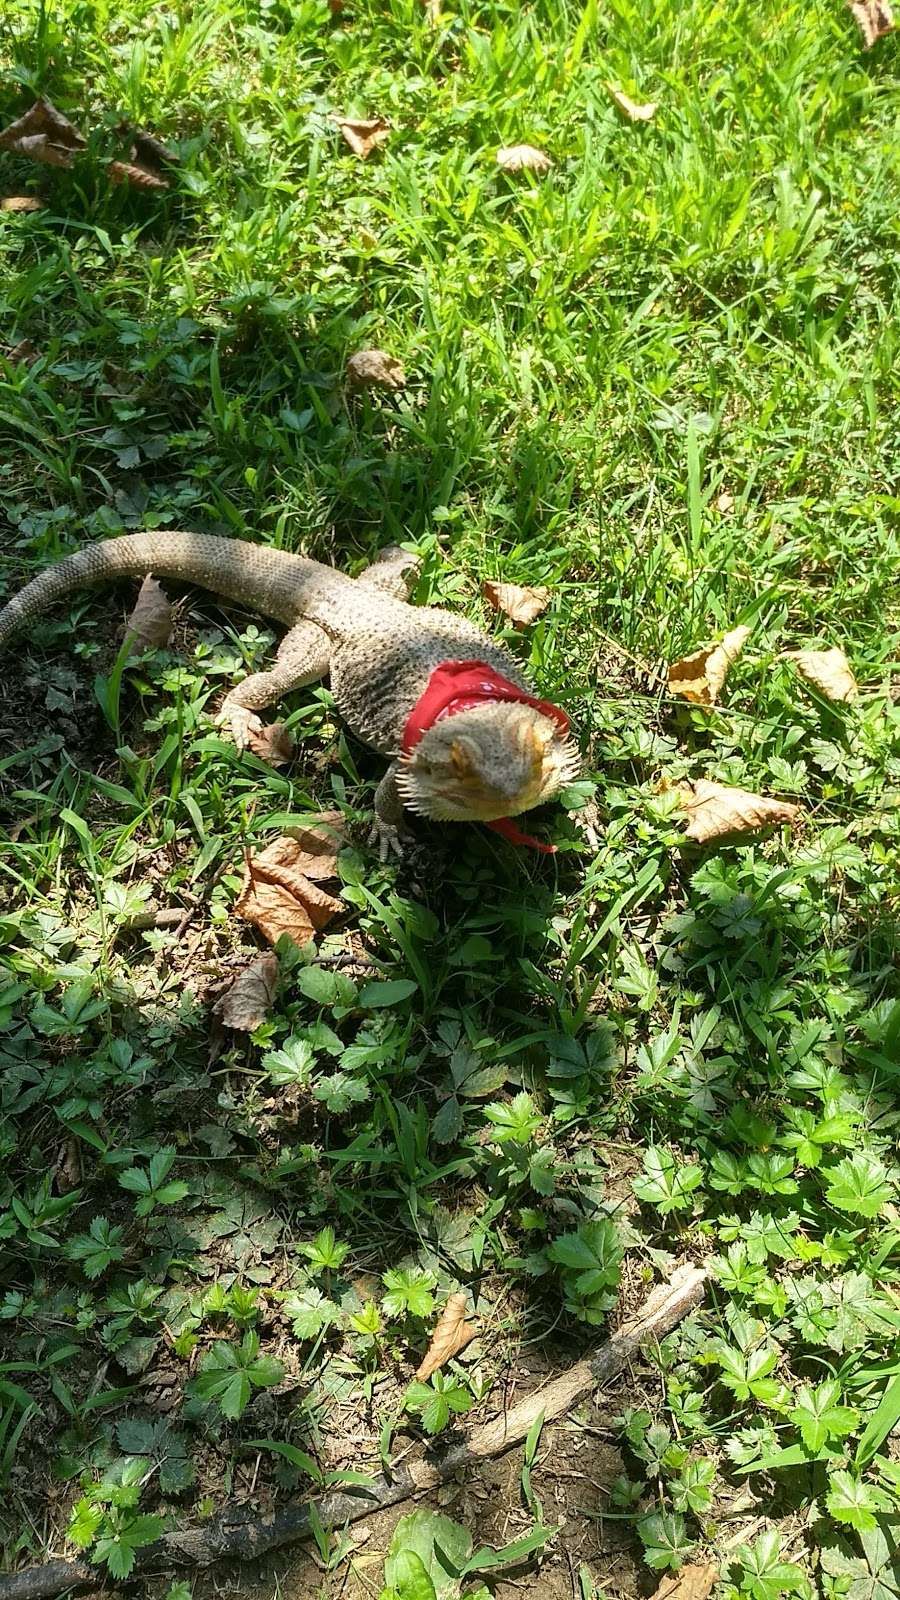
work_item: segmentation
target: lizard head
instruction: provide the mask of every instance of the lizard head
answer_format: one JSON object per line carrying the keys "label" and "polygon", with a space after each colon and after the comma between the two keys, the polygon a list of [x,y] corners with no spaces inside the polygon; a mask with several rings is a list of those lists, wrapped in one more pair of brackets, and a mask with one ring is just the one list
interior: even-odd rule
{"label": "lizard head", "polygon": [[526,703],[498,701],[479,705],[440,720],[426,731],[410,754],[403,758],[397,782],[403,802],[410,809],[435,820],[491,821],[521,813],[548,800],[576,775],[579,765],[578,749],[555,721]]}

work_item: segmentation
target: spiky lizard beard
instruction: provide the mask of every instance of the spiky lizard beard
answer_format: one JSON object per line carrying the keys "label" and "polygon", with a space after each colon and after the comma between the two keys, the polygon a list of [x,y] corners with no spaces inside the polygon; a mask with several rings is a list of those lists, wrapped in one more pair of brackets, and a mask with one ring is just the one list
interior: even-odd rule
{"label": "spiky lizard beard", "polygon": [[403,756],[397,782],[405,806],[433,820],[490,822],[518,815],[549,800],[579,772],[579,750],[555,722],[529,704],[501,701],[465,709],[445,718],[424,733],[414,749]]}

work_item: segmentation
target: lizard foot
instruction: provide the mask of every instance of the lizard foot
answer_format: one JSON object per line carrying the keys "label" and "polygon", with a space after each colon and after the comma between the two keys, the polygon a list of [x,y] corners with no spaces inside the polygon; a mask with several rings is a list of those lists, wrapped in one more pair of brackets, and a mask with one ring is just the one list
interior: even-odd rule
{"label": "lizard foot", "polygon": [[377,845],[381,863],[387,863],[393,858],[402,859],[405,853],[403,838],[403,830],[397,825],[376,818],[368,836],[368,842],[371,848]]}
{"label": "lizard foot", "polygon": [[216,725],[227,727],[238,750],[244,750],[249,746],[250,735],[262,732],[263,724],[257,713],[231,700],[229,696],[223,704],[215,719]]}

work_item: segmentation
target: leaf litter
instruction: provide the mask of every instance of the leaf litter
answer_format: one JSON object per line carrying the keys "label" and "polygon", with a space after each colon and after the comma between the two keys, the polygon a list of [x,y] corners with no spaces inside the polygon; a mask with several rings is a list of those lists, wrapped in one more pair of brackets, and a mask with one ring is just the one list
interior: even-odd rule
{"label": "leaf litter", "polygon": [[137,648],[144,649],[164,648],[171,639],[174,613],[172,605],[158,581],[149,573],[143,581],[134,606],[126,622],[126,634]]}
{"label": "leaf litter", "polygon": [[648,122],[652,120],[658,108],[658,102],[637,103],[633,100],[621,89],[611,83],[607,83],[606,88],[612,99],[617,107],[630,122]]}
{"label": "leaf litter", "polygon": [[858,684],[845,654],[838,646],[825,650],[801,650],[784,652],[784,657],[794,662],[800,675],[812,686],[833,703],[852,703],[858,696]]}
{"label": "leaf litter", "polygon": [[344,902],[320,888],[315,880],[337,877],[336,859],[338,846],[333,842],[319,853],[304,847],[306,841],[282,835],[260,852],[246,856],[243,887],[233,909],[234,914],[254,924],[273,945],[284,935],[302,947],[344,910]]}
{"label": "leaf litter", "polygon": [[[75,125],[45,97],[39,97],[28,110],[0,133],[0,148],[42,164],[70,170],[77,156],[86,150],[88,141]],[[131,143],[127,160],[114,159],[107,163],[107,173],[114,184],[127,182],[144,189],[166,190],[170,185],[163,168],[177,163],[177,155],[149,134],[123,123],[116,131],[120,138],[127,135]]]}
{"label": "leaf litter", "polygon": [[487,580],[482,583],[482,594],[492,608],[505,615],[518,627],[527,626],[545,611],[551,599],[551,589],[544,587],[530,587]]}
{"label": "leaf litter", "polygon": [[717,703],[730,668],[741,654],[751,631],[747,626],[741,626],[726,633],[720,642],[707,645],[671,664],[668,669],[668,685],[670,693],[678,695],[698,705],[711,706]]}
{"label": "leaf litter", "polygon": [[357,352],[348,358],[346,366],[347,379],[356,387],[381,388],[395,390],[403,388],[406,382],[406,374],[401,362],[384,350],[373,348]]}
{"label": "leaf litter", "polygon": [[890,4],[885,0],[848,0],[849,8],[862,33],[864,48],[869,51],[879,39],[893,31],[896,26]]}
{"label": "leaf litter", "polygon": [[295,757],[297,744],[294,736],[284,723],[277,722],[265,725],[257,730],[252,728],[248,730],[247,743],[250,750],[261,760],[272,766],[288,765]]}
{"label": "leaf litter", "polygon": [[680,804],[687,817],[686,838],[700,844],[759,831],[784,824],[792,824],[801,811],[797,805],[703,779],[677,785]]}
{"label": "leaf litter", "polygon": [[544,151],[528,144],[520,144],[515,146],[499,148],[496,154],[496,164],[502,170],[509,173],[516,173],[522,171],[532,171],[540,174],[549,171],[553,164],[552,160]]}
{"label": "leaf litter", "polygon": [[214,1011],[225,1026],[237,1030],[251,1032],[261,1025],[269,1014],[277,985],[279,973],[278,956],[272,952],[264,952],[242,970],[228,989],[215,1004]]}
{"label": "leaf litter", "polygon": [[475,1337],[479,1330],[477,1323],[466,1321],[467,1297],[463,1291],[449,1296],[435,1328],[427,1351],[415,1374],[416,1380],[425,1381],[457,1354]]}
{"label": "leaf litter", "polygon": [[336,117],[335,122],[347,145],[361,159],[366,159],[372,151],[384,145],[390,136],[391,125],[379,117],[368,120]]}
{"label": "leaf litter", "polygon": [[663,1578],[650,1600],[706,1600],[719,1576],[717,1567],[713,1563],[686,1564],[675,1573],[669,1573]]}

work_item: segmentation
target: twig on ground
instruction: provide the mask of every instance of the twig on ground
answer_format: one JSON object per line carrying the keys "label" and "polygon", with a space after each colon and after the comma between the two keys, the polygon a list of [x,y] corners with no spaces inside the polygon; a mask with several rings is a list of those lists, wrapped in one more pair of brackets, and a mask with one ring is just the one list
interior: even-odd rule
{"label": "twig on ground", "polygon": [[[676,1270],[669,1281],[654,1287],[638,1313],[594,1353],[518,1402],[500,1418],[473,1430],[461,1443],[435,1459],[416,1462],[376,1480],[361,1493],[337,1492],[319,1497],[313,1504],[320,1523],[333,1526],[355,1521],[442,1484],[460,1470],[503,1453],[524,1440],[534,1420],[542,1413],[547,1424],[567,1413],[597,1387],[616,1377],[648,1341],[663,1338],[702,1300],[708,1275],[704,1266],[685,1265]],[[248,1516],[239,1508],[226,1509],[217,1519],[167,1534],[137,1553],[135,1570],[144,1573],[174,1566],[208,1566],[218,1559],[250,1560],[288,1543],[308,1537],[311,1531],[311,1502],[287,1506],[263,1518]],[[79,1561],[57,1560],[0,1578],[0,1600],[52,1600],[69,1588],[97,1587],[101,1576],[98,1568]]]}

